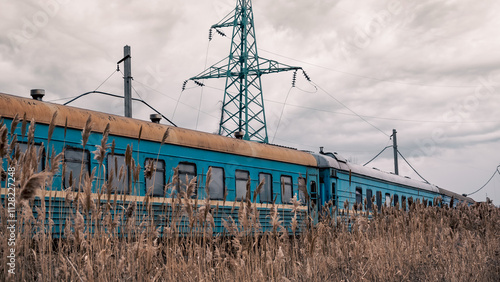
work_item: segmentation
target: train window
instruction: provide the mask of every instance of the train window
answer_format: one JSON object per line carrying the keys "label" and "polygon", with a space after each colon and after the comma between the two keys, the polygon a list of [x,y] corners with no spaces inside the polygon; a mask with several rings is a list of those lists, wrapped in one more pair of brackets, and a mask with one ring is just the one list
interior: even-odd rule
{"label": "train window", "polygon": [[317,206],[318,196],[316,183],[315,181],[311,181],[310,183],[310,187],[311,195],[310,193],[311,201],[311,202],[313,206]]}
{"label": "train window", "polygon": [[382,206],[382,193],[381,191],[377,191],[376,196],[376,203],[378,211],[380,211]]}
{"label": "train window", "polygon": [[[37,171],[35,172],[42,172],[45,166],[45,149],[39,144],[34,144],[32,148],[35,150],[34,152],[37,158],[38,162]],[[20,153],[26,153],[29,147],[27,143],[19,142],[18,144]],[[40,149],[42,149],[41,153]]]}
{"label": "train window", "polygon": [[433,204],[432,200],[429,200],[428,202],[428,206],[431,207],[433,206]]}
{"label": "train window", "polygon": [[362,204],[362,188],[360,187],[356,187],[356,204]]}
{"label": "train window", "polygon": [[305,178],[301,177],[299,177],[298,180],[298,186],[299,200],[303,203],[301,204],[306,204],[306,202],[307,198],[305,193],[307,193],[306,182]]}
{"label": "train window", "polygon": [[404,211],[406,211],[406,196],[401,196],[401,206]]}
{"label": "train window", "polygon": [[292,197],[293,191],[292,186],[293,188],[292,178],[293,177],[289,176],[282,175],[281,178],[282,199],[282,203],[290,203]]}
{"label": "train window", "polygon": [[386,207],[390,207],[391,205],[391,197],[389,193],[386,193],[385,196],[385,203]]}
{"label": "train window", "polygon": [[399,198],[397,194],[394,194],[393,199],[395,208],[396,207],[400,206],[399,205]]}
{"label": "train window", "polygon": [[109,175],[114,174],[114,179],[112,183],[114,184],[112,188],[115,188],[114,192],[119,194],[128,193],[130,192],[128,188],[130,182],[130,178],[125,160],[125,155],[120,155],[115,154],[115,155],[107,155],[108,166],[107,171],[108,169],[108,178],[109,180]]}
{"label": "train window", "polygon": [[332,182],[331,189],[332,189],[331,191],[331,195],[333,202],[334,205],[336,205],[336,189],[335,189],[336,187],[334,182]]}
{"label": "train window", "polygon": [[371,189],[367,189],[366,192],[367,205],[367,209],[370,210],[372,209],[372,193],[373,193]]}
{"label": "train window", "polygon": [[[64,178],[64,187],[69,189],[70,185],[70,175],[72,176],[73,190],[83,189],[84,176],[88,175],[90,162],[90,155],[88,150],[82,150],[84,149],[66,147],[64,154],[64,163],[66,164],[66,168]],[[79,179],[81,181],[78,183]],[[82,172],[82,175],[79,174]]]}
{"label": "train window", "polygon": [[247,185],[247,181],[249,181],[249,172],[247,171],[240,170],[236,170],[235,174],[236,188],[236,200],[245,200],[247,191],[246,187]]}
{"label": "train window", "polygon": [[268,203],[272,202],[273,198],[272,182],[272,178],[271,174],[265,173],[260,173],[259,176],[259,183],[263,181],[264,181],[264,183],[259,194],[260,202],[263,203]]}
{"label": "train window", "polygon": [[[193,163],[181,162],[178,166],[178,171],[180,183],[179,182],[180,186],[179,188],[185,192],[190,182],[197,176],[197,172],[196,165]],[[195,184],[195,188],[193,192],[193,195],[188,195],[188,197],[194,196],[197,195],[197,188]]]}
{"label": "train window", "polygon": [[210,199],[221,200],[223,200],[224,196],[225,182],[225,176],[224,169],[219,167],[211,167],[211,180],[209,184],[209,191]]}
{"label": "train window", "polygon": [[150,195],[164,197],[165,175],[165,163],[163,160],[159,160],[147,158],[145,162],[145,168],[151,167],[154,171],[151,171],[150,177],[145,177],[146,193],[152,193]]}

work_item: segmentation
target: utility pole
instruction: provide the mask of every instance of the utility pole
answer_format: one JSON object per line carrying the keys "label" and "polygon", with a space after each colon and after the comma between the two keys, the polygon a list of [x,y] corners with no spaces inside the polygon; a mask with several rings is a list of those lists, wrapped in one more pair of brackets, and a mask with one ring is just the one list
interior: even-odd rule
{"label": "utility pole", "polygon": [[392,133],[393,142],[394,160],[394,170],[396,175],[399,175],[398,164],[398,157],[397,140],[397,133],[396,129],[393,129],[393,135]]}
{"label": "utility pole", "polygon": [[124,62],[124,107],[125,117],[132,117],[132,87],[131,83],[132,79],[131,70],[131,51],[130,46],[126,45],[125,47],[124,45],[124,58],[122,59]]}

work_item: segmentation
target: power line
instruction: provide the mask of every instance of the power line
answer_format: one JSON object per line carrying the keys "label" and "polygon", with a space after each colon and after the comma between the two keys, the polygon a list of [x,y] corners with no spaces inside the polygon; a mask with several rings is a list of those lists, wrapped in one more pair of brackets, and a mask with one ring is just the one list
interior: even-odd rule
{"label": "power line", "polygon": [[475,191],[471,193],[467,194],[462,194],[465,196],[469,196],[474,194],[478,192],[483,189],[483,188],[489,184],[489,183],[497,173],[500,175],[500,170],[499,172],[500,164],[495,170],[495,171],[487,182],[481,187]]}
{"label": "power line", "polygon": [[104,84],[118,71],[120,70],[118,69],[114,70],[113,71],[98,87],[93,91],[96,91]]}
{"label": "power line", "polygon": [[419,174],[416,170],[406,159],[400,152],[399,150],[397,151],[398,153],[403,159],[418,176],[427,183],[430,184],[430,182],[428,181]]}
{"label": "power line", "polygon": [[266,50],[259,48],[259,50],[278,56],[289,59],[294,61],[313,66],[327,70],[344,74],[362,78],[383,82],[403,85],[418,86],[432,87],[447,88],[474,88],[479,85],[432,85],[420,83],[411,83],[401,82],[384,79],[377,78],[348,72],[335,69],[299,60],[289,57],[285,56]]}
{"label": "power line", "polygon": [[321,90],[324,92],[338,103],[344,107],[362,120],[374,128],[379,131],[383,134],[388,137],[390,137],[389,135],[382,130],[371,123],[369,122],[364,118],[346,105],[336,98],[331,94],[325,90],[317,84],[313,82],[311,83],[316,86]]}
{"label": "power line", "polygon": [[365,166],[374,160],[388,148],[392,147],[392,145],[388,145],[390,146],[387,146],[374,157],[366,163],[362,166]]}

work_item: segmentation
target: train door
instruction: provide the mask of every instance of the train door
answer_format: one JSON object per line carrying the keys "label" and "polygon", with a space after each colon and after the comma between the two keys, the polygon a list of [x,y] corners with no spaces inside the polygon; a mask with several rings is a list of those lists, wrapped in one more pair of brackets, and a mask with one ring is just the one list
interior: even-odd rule
{"label": "train door", "polygon": [[319,212],[321,209],[321,196],[320,191],[318,188],[318,174],[317,170],[313,169],[308,169],[308,173],[307,177],[309,194],[310,200],[309,204],[309,208],[310,214],[315,224],[316,223],[318,222],[318,218]]}

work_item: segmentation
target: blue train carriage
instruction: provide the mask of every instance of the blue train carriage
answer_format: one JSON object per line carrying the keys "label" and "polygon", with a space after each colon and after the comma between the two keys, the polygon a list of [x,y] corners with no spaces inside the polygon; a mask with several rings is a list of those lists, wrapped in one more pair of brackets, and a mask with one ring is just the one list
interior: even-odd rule
{"label": "blue train carriage", "polygon": [[[315,158],[310,154],[292,149],[246,141],[119,116],[8,95],[0,93],[0,114],[9,130],[13,119],[17,115],[21,120],[25,114],[27,120],[35,120],[34,144],[40,155],[37,171],[43,171],[52,157],[52,148],[58,153],[64,151],[63,167],[53,177],[52,185],[46,189],[56,192],[43,194],[38,190],[34,203],[39,206],[43,199],[52,210],[54,225],[52,232],[56,236],[64,230],[64,222],[76,212],[74,207],[66,203],[67,192],[70,187],[75,199],[77,190],[83,186],[83,179],[79,185],[78,180],[92,174],[92,198],[97,202],[97,192],[104,183],[112,178],[113,196],[119,194],[118,200],[126,200],[119,204],[126,209],[129,201],[137,201],[138,219],[147,213],[142,204],[146,200],[147,186],[152,197],[147,200],[153,205],[155,225],[164,226],[169,220],[172,210],[175,184],[183,190],[193,178],[197,178],[190,203],[201,205],[206,196],[205,185],[208,170],[211,169],[211,181],[209,185],[210,203],[215,224],[214,233],[224,232],[223,220],[238,222],[238,212],[247,195],[247,181],[250,180],[251,200],[257,208],[263,231],[272,229],[271,214],[274,203],[282,225],[289,230],[292,218],[296,215],[299,222],[303,222],[309,211],[305,201],[306,195],[300,192],[299,186],[308,184],[308,194],[315,195],[318,172]],[[93,152],[99,144],[109,123],[109,144],[114,144],[113,148],[108,150],[101,167]],[[7,136],[11,140],[16,134],[20,152],[27,150],[28,136],[21,131],[26,130],[20,121],[12,135]],[[82,131],[90,115],[92,130],[85,147],[82,146]],[[134,166],[128,170],[126,155],[127,145],[131,149]],[[151,167],[152,162],[155,168],[151,178],[146,178],[144,168]],[[47,146],[49,127],[53,118],[55,125],[50,142]],[[6,199],[5,179],[2,178],[2,201]],[[301,203],[298,207],[293,205],[292,199],[295,195]],[[260,192],[254,196],[256,187],[263,182]],[[3,170],[7,170],[7,160],[3,159]],[[181,224],[187,225],[185,218]],[[140,171],[135,169],[140,165]],[[101,204],[106,201],[101,198]]]}
{"label": "blue train carriage", "polygon": [[[370,168],[348,162],[345,158],[336,153],[325,153],[321,150],[319,154],[313,154],[318,163],[320,177],[321,203],[331,202],[333,206],[336,206],[338,211],[343,209],[345,201],[348,201],[350,210],[355,203],[362,206],[364,210],[373,210],[375,204],[380,211],[383,205],[388,207],[397,205],[402,208],[408,208],[410,198],[414,201],[419,200],[422,202],[426,201],[428,205],[432,206],[436,198],[440,197],[443,204],[450,204],[451,198],[454,197],[455,201],[451,203],[454,207],[458,202],[474,203],[475,202],[471,199],[433,185],[390,173],[384,172],[374,168]],[[371,200],[374,199],[373,204]]]}

